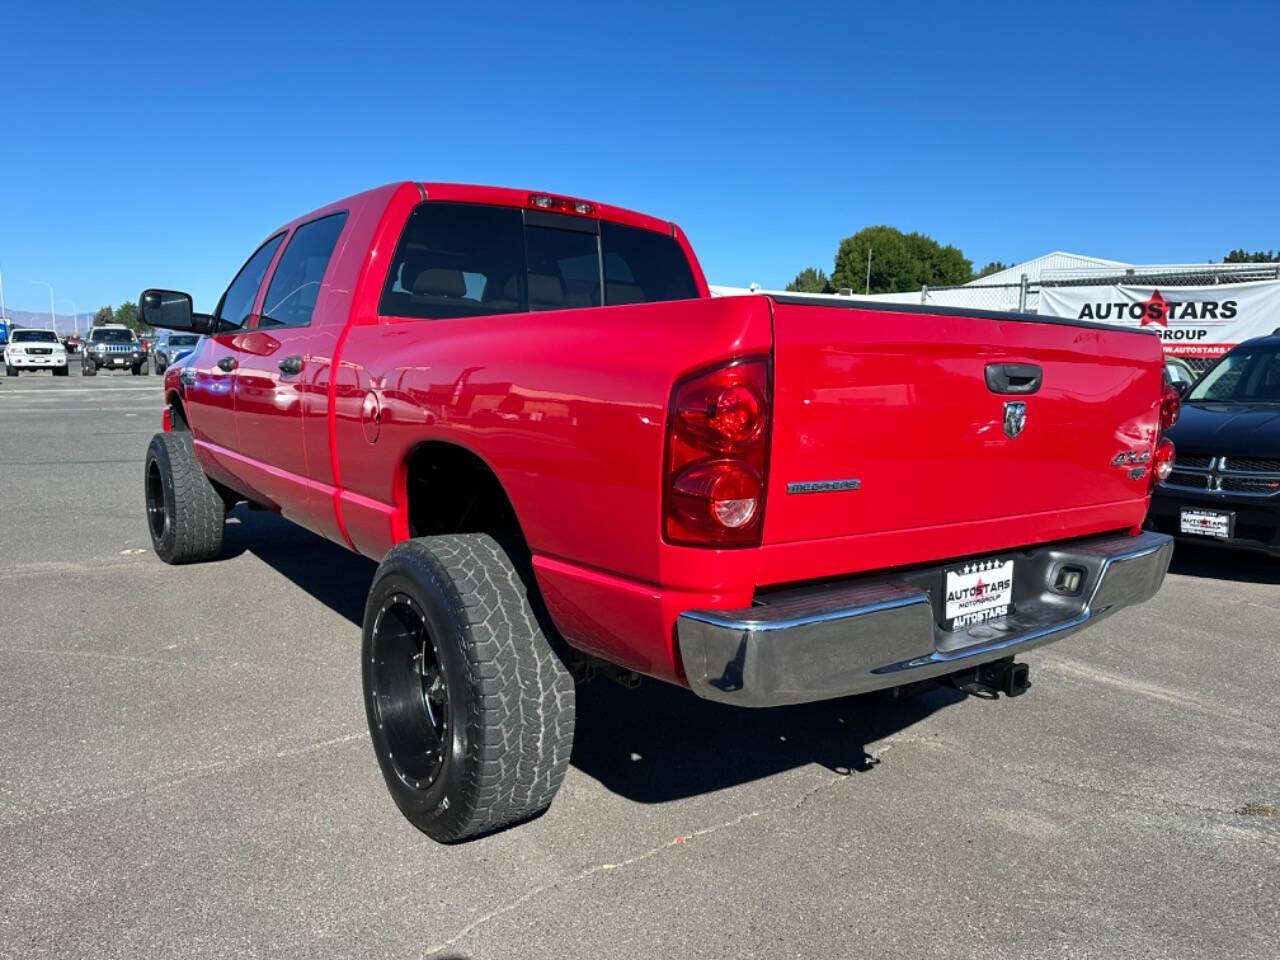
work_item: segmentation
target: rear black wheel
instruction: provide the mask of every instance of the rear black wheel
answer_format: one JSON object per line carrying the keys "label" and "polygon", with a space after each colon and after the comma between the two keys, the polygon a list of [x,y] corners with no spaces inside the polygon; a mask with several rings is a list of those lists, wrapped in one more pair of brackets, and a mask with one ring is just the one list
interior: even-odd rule
{"label": "rear black wheel", "polygon": [[69,365],[65,365],[60,367],[55,367],[53,370],[53,376],[69,376]]}
{"label": "rear black wheel", "polygon": [[189,433],[169,432],[154,435],[148,449],[144,467],[144,492],[148,526],[155,552],[160,559],[171,564],[200,562],[216,558],[221,551],[225,520],[225,506],[221,497],[200,468]]}
{"label": "rear black wheel", "polygon": [[377,758],[389,790],[404,816],[435,840],[451,843],[484,834],[538,815],[549,805],[565,775],[571,750],[574,719],[573,680],[539,626],[522,581],[503,548],[489,536],[476,534],[413,539],[395,546],[379,567],[364,613],[362,668],[366,713]]}

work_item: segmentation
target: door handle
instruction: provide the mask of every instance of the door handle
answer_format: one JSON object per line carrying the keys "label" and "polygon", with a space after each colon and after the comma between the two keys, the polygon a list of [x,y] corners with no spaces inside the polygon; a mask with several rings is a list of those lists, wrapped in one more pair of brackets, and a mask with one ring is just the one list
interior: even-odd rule
{"label": "door handle", "polygon": [[289,376],[297,375],[301,372],[303,364],[302,356],[291,356],[280,360],[278,365],[280,370],[284,375]]}
{"label": "door handle", "polygon": [[216,366],[224,372],[231,372],[236,368],[237,362],[235,358],[231,356],[225,356],[217,361]]}
{"label": "door handle", "polygon": [[986,384],[992,392],[1002,394],[1032,394],[1038,391],[1041,385],[1043,376],[1042,368],[1038,365],[1010,363],[1006,364],[988,364],[985,369]]}

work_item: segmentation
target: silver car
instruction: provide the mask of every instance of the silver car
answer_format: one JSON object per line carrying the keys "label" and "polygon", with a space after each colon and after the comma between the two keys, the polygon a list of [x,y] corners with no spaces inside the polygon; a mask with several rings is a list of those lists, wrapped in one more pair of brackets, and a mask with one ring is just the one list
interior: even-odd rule
{"label": "silver car", "polygon": [[150,361],[153,372],[160,375],[170,366],[194,351],[200,340],[200,334],[162,330],[155,335],[151,344]]}

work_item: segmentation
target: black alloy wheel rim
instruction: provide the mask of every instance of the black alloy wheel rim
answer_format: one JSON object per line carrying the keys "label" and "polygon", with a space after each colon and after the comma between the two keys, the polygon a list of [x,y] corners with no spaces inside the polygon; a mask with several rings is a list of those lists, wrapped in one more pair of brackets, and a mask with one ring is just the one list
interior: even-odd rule
{"label": "black alloy wheel rim", "polygon": [[429,789],[438,778],[448,752],[448,689],[437,649],[424,615],[414,600],[404,593],[394,593],[383,602],[373,625],[370,659],[376,734],[384,743],[388,758],[397,776],[405,785],[418,790]]}
{"label": "black alloy wheel rim", "polygon": [[162,479],[158,463],[152,459],[147,466],[146,489],[146,505],[149,525],[153,536],[157,541],[162,540],[168,523]]}

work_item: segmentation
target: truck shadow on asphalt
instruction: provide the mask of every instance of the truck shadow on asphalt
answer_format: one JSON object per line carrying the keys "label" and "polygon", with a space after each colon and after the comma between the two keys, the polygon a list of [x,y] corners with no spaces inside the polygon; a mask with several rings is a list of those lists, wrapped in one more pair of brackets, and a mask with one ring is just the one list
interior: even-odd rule
{"label": "truck shadow on asphalt", "polygon": [[1247,583],[1264,584],[1280,584],[1280,559],[1272,558],[1260,553],[1216,547],[1203,547],[1179,541],[1176,546],[1170,566],[1169,573],[1208,579],[1232,580]]}
{"label": "truck shadow on asphalt", "polygon": [[[611,791],[639,803],[661,803],[735,786],[816,762],[839,775],[870,771],[877,765],[867,746],[909,727],[936,712],[966,699],[962,691],[938,686],[900,699],[887,694],[768,709],[737,708],[701,699],[685,690],[651,679],[630,690],[601,677],[577,689],[576,732],[571,764]],[[240,507],[231,514],[224,540],[224,558],[251,553],[353,625],[353,643],[357,643],[367,595],[377,564],[271,514]]]}

